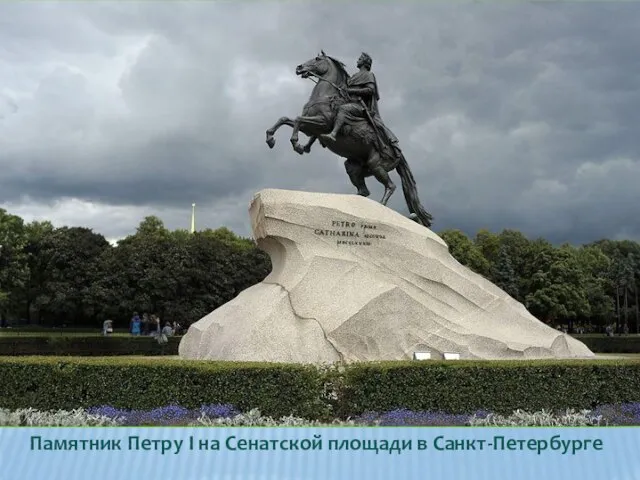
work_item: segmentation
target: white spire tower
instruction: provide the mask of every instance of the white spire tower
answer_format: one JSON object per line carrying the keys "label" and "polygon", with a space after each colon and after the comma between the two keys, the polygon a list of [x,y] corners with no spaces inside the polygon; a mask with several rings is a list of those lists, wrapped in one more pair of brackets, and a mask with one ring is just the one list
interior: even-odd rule
{"label": "white spire tower", "polygon": [[195,210],[196,204],[194,203],[192,203],[192,207],[191,224],[191,233],[195,233]]}

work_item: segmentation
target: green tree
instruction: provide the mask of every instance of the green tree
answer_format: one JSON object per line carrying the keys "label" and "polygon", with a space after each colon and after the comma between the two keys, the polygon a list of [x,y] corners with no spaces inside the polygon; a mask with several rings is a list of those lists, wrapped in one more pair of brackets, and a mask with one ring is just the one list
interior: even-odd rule
{"label": "green tree", "polygon": [[488,276],[491,269],[489,262],[482,254],[480,250],[464,233],[459,230],[450,229],[440,233],[440,236],[448,246],[450,254],[459,262],[463,265],[469,268],[480,275]]}
{"label": "green tree", "polygon": [[[89,293],[92,304],[96,305],[96,319],[101,320],[111,319],[115,321],[116,328],[124,326],[122,319],[127,317],[132,311],[129,286],[125,281],[128,271],[127,259],[122,254],[126,247],[118,245],[104,250],[96,260],[97,279],[89,287]],[[117,324],[120,318],[120,325]]]}
{"label": "green tree", "polygon": [[577,250],[577,259],[580,266],[586,274],[586,289],[591,311],[590,321],[595,324],[605,325],[611,320],[614,310],[614,305],[613,298],[608,294],[611,290],[611,283],[609,277],[609,273],[611,266],[611,261],[602,251],[598,246],[585,246]]}
{"label": "green tree", "polygon": [[[480,229],[474,238],[474,243],[488,262],[493,266],[498,260],[501,253],[501,242],[499,236],[485,229]],[[508,257],[509,253],[505,248],[504,256]]]}
{"label": "green tree", "polygon": [[588,281],[587,276],[579,263],[575,248],[567,246],[557,249],[544,242],[538,241],[532,249],[534,253],[532,260],[531,270],[535,272],[531,277],[529,288],[530,292],[525,299],[527,308],[540,319],[549,323],[556,321],[568,321],[570,331],[576,318],[590,318],[591,312],[587,292]]}
{"label": "green tree", "polygon": [[10,214],[5,209],[0,209],[0,324],[4,325],[10,312],[16,311],[17,302],[23,289],[27,276],[27,264],[24,249],[26,242],[26,233],[23,219],[18,216]]}
{"label": "green tree", "polygon": [[221,227],[215,230],[207,229],[200,232],[203,235],[210,236],[226,244],[242,249],[251,249],[255,247],[253,240],[241,237],[236,234],[226,227]]}
{"label": "green tree", "polygon": [[143,220],[137,227],[136,235],[141,236],[155,236],[164,237],[169,235],[169,232],[164,225],[163,221],[156,216],[146,216]]}
{"label": "green tree", "polygon": [[500,248],[504,250],[504,255],[510,259],[511,265],[517,278],[518,288],[518,295],[513,297],[522,303],[529,292],[528,289],[529,277],[527,271],[527,261],[526,257],[529,252],[531,243],[529,239],[520,232],[515,230],[505,229],[498,236]]}
{"label": "green tree", "polygon": [[609,271],[609,278],[613,287],[616,306],[616,331],[622,332],[624,325],[628,326],[628,318],[629,304],[628,300],[630,291],[633,291],[634,279],[634,260],[633,255],[629,253],[625,256],[618,250],[614,255],[611,263],[611,267]]}
{"label": "green tree", "polygon": [[243,290],[265,278],[271,269],[269,259],[252,241],[238,237],[226,228],[199,231],[192,234],[184,230],[167,231],[162,223],[153,217],[148,217],[141,224],[136,233],[120,241],[113,250],[105,253],[100,260],[100,278],[93,286],[91,295],[104,305],[101,315],[128,321],[133,311],[155,313],[163,319],[180,322],[184,324],[197,320],[230,300]]}
{"label": "green tree", "polygon": [[114,255],[103,259],[102,268],[104,280],[111,288],[120,285],[117,289],[127,301],[121,303],[123,308],[127,308],[129,317],[134,310],[139,310],[156,313],[162,315],[161,304],[166,298],[172,298],[171,285],[175,285],[174,279],[179,273],[181,259],[175,255],[177,242],[174,237],[161,231],[139,231],[134,235],[126,238],[119,242]]}
{"label": "green tree", "polygon": [[98,261],[103,252],[111,247],[104,237],[88,228],[78,227],[61,227],[42,237],[38,253],[37,270],[42,282],[39,293],[35,299],[34,306],[46,323],[61,324],[85,324],[94,321],[99,307],[93,300],[90,287],[97,279],[99,274]]}
{"label": "green tree", "polygon": [[33,314],[33,307],[37,298],[44,291],[50,259],[48,256],[52,251],[45,252],[43,248],[45,244],[45,239],[52,235],[55,229],[51,222],[47,221],[34,221],[26,225],[26,231],[27,241],[24,249],[27,260],[27,270],[28,274],[24,289],[22,293],[22,310],[27,321],[31,322]]}
{"label": "green tree", "polygon": [[506,247],[501,246],[495,263],[492,267],[491,274],[491,280],[499,287],[514,298],[517,298],[519,294],[519,282],[512,262]]}
{"label": "green tree", "polygon": [[618,241],[604,239],[593,243],[592,246],[598,247],[611,261],[608,277],[610,281],[610,294],[615,305],[617,330],[621,331],[624,324],[628,324],[629,313],[635,317],[636,325],[636,331],[640,331],[640,320],[638,300],[638,290],[640,278],[640,243],[628,240]]}

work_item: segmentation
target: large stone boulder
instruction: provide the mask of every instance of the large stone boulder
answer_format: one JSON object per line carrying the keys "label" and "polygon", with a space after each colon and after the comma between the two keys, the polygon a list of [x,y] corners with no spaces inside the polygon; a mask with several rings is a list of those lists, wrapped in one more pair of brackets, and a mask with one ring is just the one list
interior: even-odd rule
{"label": "large stone boulder", "polygon": [[444,353],[459,354],[460,359],[588,358],[594,355],[584,344],[542,323],[529,313],[524,306],[486,279],[463,266],[451,256],[444,241],[429,229],[373,200],[354,195],[323,194],[269,189],[256,194],[250,206],[250,214],[255,240],[271,256],[273,271],[264,281],[243,291],[235,298],[192,325],[179,345],[180,356],[187,359],[316,363],[412,359],[414,352],[430,352],[433,359],[443,358]]}

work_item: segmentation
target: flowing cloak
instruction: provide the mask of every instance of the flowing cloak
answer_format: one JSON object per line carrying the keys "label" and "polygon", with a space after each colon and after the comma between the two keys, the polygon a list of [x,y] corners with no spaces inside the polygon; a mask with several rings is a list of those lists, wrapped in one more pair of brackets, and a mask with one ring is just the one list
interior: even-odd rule
{"label": "flowing cloak", "polygon": [[[398,141],[394,134],[386,127],[381,118],[378,107],[378,101],[380,100],[378,86],[375,76],[371,71],[365,70],[360,70],[348,79],[347,84],[347,88],[367,88],[373,91],[372,95],[359,96],[365,103],[378,130],[386,136],[386,140],[396,144]],[[361,121],[365,117],[365,113],[358,103],[344,105],[347,116],[346,120],[353,122]]]}
{"label": "flowing cloak", "polygon": [[371,71],[365,70],[361,70],[351,76],[347,82],[347,86],[350,88],[368,88],[373,90],[373,94],[363,97],[364,102],[369,110],[372,116],[376,116],[379,115],[378,102],[380,98],[377,83],[375,76]]}

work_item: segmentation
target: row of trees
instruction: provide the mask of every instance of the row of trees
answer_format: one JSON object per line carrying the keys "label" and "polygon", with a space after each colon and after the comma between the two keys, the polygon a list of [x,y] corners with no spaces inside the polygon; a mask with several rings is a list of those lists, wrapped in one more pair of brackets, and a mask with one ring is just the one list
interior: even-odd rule
{"label": "row of trees", "polygon": [[543,239],[530,240],[520,232],[513,230],[505,230],[498,234],[481,229],[472,240],[459,230],[448,230],[441,233],[452,254],[457,260],[493,282],[527,307],[529,311],[542,321],[551,324],[567,324],[571,331],[576,323],[600,327],[614,323],[619,333],[628,329],[637,333],[640,326],[639,319],[638,285],[640,281],[640,243],[628,240],[619,241],[603,240],[580,246],[566,244],[555,246]]}
{"label": "row of trees", "polygon": [[[0,318],[49,325],[78,325],[95,326],[108,317],[124,324],[135,310],[158,313],[163,318],[189,323],[195,321],[236,296],[239,292],[264,279],[271,270],[270,259],[249,239],[242,238],[225,228],[190,233],[184,230],[169,231],[157,217],[148,217],[141,222],[136,232],[113,246],[101,235],[87,228],[73,227],[54,228],[50,222],[26,223],[19,217],[0,209]],[[457,260],[492,281],[522,303],[541,320],[551,324],[568,323],[570,330],[577,322],[601,327],[614,322],[620,332],[627,326],[632,331],[638,331],[638,284],[640,280],[640,246],[639,242],[603,240],[582,246],[563,245],[555,246],[543,239],[530,240],[518,231],[506,230],[498,234],[482,230],[472,239],[456,229],[439,232]]]}
{"label": "row of trees", "polygon": [[0,210],[0,312],[1,318],[52,326],[69,325],[97,327],[106,318],[114,319],[116,326],[127,325],[133,311],[156,313],[163,319],[188,323],[195,321],[234,297],[241,291],[265,278],[271,270],[269,257],[257,248],[252,240],[239,237],[227,229],[207,230],[191,234],[184,230],[169,231],[157,217],[148,217],[141,222],[136,232],[113,246],[101,235],[87,228],[75,227],[54,228],[50,222],[33,222],[26,225],[21,218]]}

